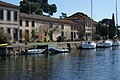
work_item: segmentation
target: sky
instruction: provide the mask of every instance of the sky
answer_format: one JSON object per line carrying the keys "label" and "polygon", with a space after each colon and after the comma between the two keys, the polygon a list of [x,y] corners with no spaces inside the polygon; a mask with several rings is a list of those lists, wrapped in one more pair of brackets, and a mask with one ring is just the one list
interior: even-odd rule
{"label": "sky", "polygon": [[[54,13],[53,17],[59,18],[59,17],[61,14],[61,12],[67,13],[67,16],[69,16],[77,12],[82,12],[86,14],[90,17],[91,17],[91,0],[48,0],[49,2],[47,3],[52,4],[56,4],[57,8],[57,11],[58,12]],[[112,13],[114,13],[116,18],[116,7],[115,2],[116,0],[93,0],[93,4],[92,11],[93,9],[92,14],[92,18],[97,21],[99,21],[105,18],[110,18],[111,20],[112,16]],[[3,1],[14,4],[19,5],[19,2],[22,0],[0,0]],[[120,0],[117,0],[118,2],[118,7],[117,5],[118,11],[118,23],[120,23],[119,20],[120,22],[119,18],[120,20]]]}

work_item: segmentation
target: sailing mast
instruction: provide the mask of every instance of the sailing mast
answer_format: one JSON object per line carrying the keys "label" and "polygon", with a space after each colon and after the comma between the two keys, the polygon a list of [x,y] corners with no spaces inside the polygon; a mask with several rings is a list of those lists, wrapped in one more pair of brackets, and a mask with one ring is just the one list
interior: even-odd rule
{"label": "sailing mast", "polygon": [[116,1],[116,26],[115,33],[116,35],[114,36],[117,36],[117,32],[118,24],[118,18],[117,7],[117,0]]}
{"label": "sailing mast", "polygon": [[93,28],[92,19],[93,9],[92,11],[93,5],[93,1],[91,0],[91,27],[90,25],[91,29],[91,41],[93,37]]}

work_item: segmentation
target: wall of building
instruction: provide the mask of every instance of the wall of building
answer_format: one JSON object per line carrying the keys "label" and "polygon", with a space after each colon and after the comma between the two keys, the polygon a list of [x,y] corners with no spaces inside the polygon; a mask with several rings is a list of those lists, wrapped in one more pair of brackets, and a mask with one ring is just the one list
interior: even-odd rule
{"label": "wall of building", "polygon": [[[20,32],[18,31],[19,25],[19,9],[13,8],[11,8],[0,6],[0,10],[3,10],[3,20],[0,20],[0,28],[3,29],[4,32],[10,34],[11,37],[11,39],[12,37],[11,42],[16,41],[19,39],[18,33]],[[11,20],[7,20],[7,14],[8,10],[10,13],[10,17],[9,15],[10,19]],[[17,20],[14,20],[15,11],[17,14]],[[9,32],[8,33],[8,31],[9,31]]]}

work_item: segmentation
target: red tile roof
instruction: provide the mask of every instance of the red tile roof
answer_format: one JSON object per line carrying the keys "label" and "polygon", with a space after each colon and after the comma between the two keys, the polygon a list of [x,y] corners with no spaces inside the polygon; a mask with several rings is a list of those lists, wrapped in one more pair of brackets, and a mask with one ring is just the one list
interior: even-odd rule
{"label": "red tile roof", "polygon": [[20,13],[20,19],[24,18],[27,19],[32,19],[45,21],[52,22],[60,23],[73,24],[78,24],[76,23],[71,20],[67,20],[55,18],[50,17],[46,16],[35,15],[34,13],[34,15],[32,14]]}
{"label": "red tile roof", "polygon": [[6,2],[0,1],[0,6],[12,8],[19,9],[19,6],[12,4]]}

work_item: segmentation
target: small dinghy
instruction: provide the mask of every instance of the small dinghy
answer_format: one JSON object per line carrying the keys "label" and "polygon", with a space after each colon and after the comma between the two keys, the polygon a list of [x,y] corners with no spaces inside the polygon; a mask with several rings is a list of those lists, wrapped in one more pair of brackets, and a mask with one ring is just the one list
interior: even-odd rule
{"label": "small dinghy", "polygon": [[59,48],[49,48],[49,51],[52,53],[68,53],[69,51],[69,49],[61,48],[63,49]]}
{"label": "small dinghy", "polygon": [[40,54],[44,54],[46,50],[44,49],[29,49],[31,50],[27,49],[29,50],[26,49],[22,54],[27,55]]}
{"label": "small dinghy", "polygon": [[30,49],[26,49],[20,53],[24,54],[22,55],[28,55],[41,54],[46,54],[47,53],[48,45],[32,45],[35,47]]}

